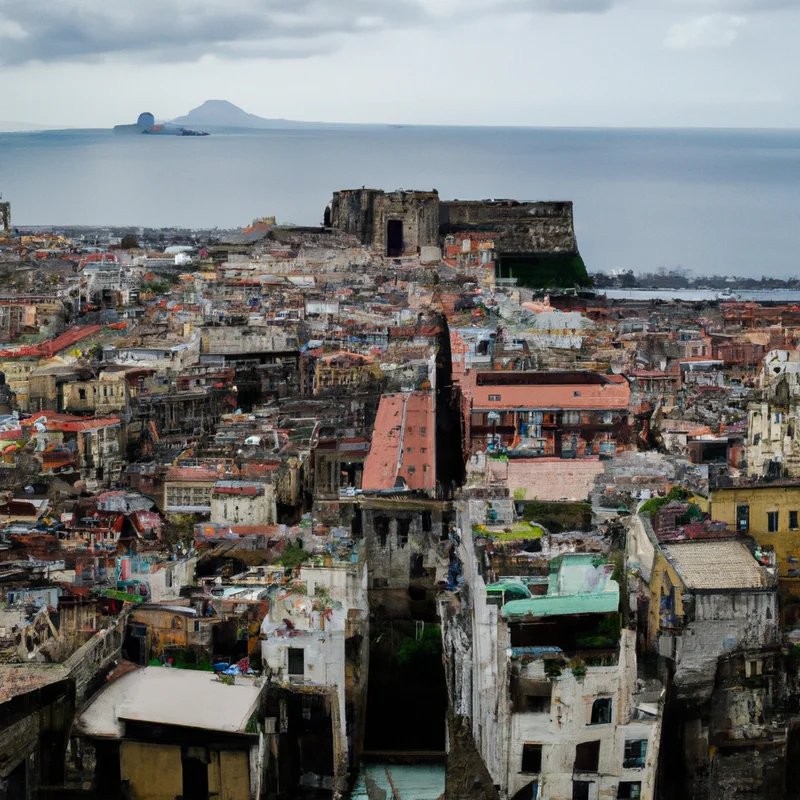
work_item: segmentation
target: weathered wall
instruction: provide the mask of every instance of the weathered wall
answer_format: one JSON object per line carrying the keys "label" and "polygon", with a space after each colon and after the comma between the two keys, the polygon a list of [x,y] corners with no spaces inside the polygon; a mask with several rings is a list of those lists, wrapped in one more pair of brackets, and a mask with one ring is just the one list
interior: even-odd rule
{"label": "weathered wall", "polygon": [[584,501],[593,489],[596,477],[604,471],[606,462],[593,458],[587,459],[511,459],[507,462],[497,462],[493,464],[494,469],[502,471],[505,466],[507,487],[512,496],[529,500],[557,501],[565,499]]}
{"label": "weathered wall", "polygon": [[139,800],[173,800],[183,794],[181,747],[132,741],[123,741],[120,748],[121,779],[130,783],[131,796]]}
{"label": "weathered wall", "polygon": [[387,230],[390,220],[403,222],[403,243],[402,254],[416,254],[424,247],[438,245],[439,228],[438,193],[434,191],[398,191],[386,193],[379,189],[341,190],[334,194],[331,207],[331,223],[334,227],[357,236],[362,243],[382,253],[387,255]]}
{"label": "weathered wall", "polygon": [[201,353],[206,354],[224,354],[231,355],[266,352],[278,352],[294,350],[298,349],[298,339],[294,332],[278,326],[222,326],[201,328]]}
{"label": "weathered wall", "polygon": [[440,542],[442,527],[441,513],[434,510],[427,512],[403,509],[401,503],[394,505],[390,504],[381,510],[365,508],[362,513],[369,579],[369,601],[371,614],[385,619],[428,618],[432,620],[435,616],[435,599],[439,583],[446,580],[449,563],[446,544]]}
{"label": "weathered wall", "polygon": [[519,202],[512,200],[493,201],[448,201],[439,203],[440,228],[442,233],[471,230],[494,232],[495,251],[500,254],[509,253],[535,253],[578,252],[574,231],[572,202]]}

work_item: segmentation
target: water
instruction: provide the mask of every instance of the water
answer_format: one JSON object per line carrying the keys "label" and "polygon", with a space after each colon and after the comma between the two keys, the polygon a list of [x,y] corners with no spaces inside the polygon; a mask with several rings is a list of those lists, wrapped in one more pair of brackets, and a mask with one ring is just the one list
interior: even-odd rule
{"label": "water", "polygon": [[387,797],[392,798],[392,789],[386,774],[386,768],[390,771],[392,780],[398,793],[403,800],[436,800],[445,793],[445,764],[416,765],[412,766],[371,763],[363,765],[351,795],[351,800],[368,800],[364,779],[364,774],[369,774],[379,787],[387,791]]}
{"label": "water", "polygon": [[611,299],[636,300],[681,300],[689,302],[712,301],[716,300],[724,302],[756,302],[795,303],[800,302],[800,291],[779,289],[773,290],[734,290],[729,294],[714,290],[648,290],[634,289],[630,290],[608,289],[598,290],[598,294],[604,294]]}
{"label": "water", "polygon": [[357,127],[343,128],[286,129],[220,134],[202,138],[115,136],[108,130],[0,134],[0,186],[18,224],[240,226],[256,217],[274,214],[283,222],[317,225],[334,189],[358,187],[438,189],[442,199],[504,197],[532,200],[573,199],[579,247],[590,270],[621,268],[641,271],[680,266],[701,274],[796,275],[800,241],[800,131]]}

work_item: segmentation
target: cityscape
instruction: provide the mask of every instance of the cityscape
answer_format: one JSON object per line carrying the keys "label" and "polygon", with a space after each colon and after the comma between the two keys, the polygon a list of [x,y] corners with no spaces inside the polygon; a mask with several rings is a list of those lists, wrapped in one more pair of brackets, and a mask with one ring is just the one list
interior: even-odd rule
{"label": "cityscape", "polygon": [[727,287],[698,299],[657,299],[607,276],[593,282],[580,255],[571,201],[442,200],[437,191],[335,190],[317,228],[282,225],[265,216],[238,230],[16,227],[8,197],[0,214],[0,798],[142,799],[574,800],[797,797],[800,790],[794,759],[800,750],[800,309],[793,299],[741,299]]}

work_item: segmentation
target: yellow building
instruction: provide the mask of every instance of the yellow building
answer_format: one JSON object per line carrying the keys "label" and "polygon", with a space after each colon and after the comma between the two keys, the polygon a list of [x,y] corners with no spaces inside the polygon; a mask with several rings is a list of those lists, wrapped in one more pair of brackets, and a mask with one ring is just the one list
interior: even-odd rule
{"label": "yellow building", "polygon": [[761,546],[774,549],[778,564],[782,590],[795,594],[800,594],[800,482],[774,482],[747,486],[714,489],[710,494],[711,514],[713,519],[726,522],[740,533],[752,536]]}
{"label": "yellow building", "polygon": [[226,683],[207,672],[154,667],[146,667],[129,672],[105,685],[76,719],[72,734],[102,752],[102,767],[95,772],[94,788],[102,798],[109,774],[115,774],[128,788],[130,797],[139,800],[173,800],[177,797],[223,800],[250,800],[258,795],[265,778],[266,760],[259,755],[259,740],[266,735],[269,749],[269,735],[274,728],[274,719],[265,720],[259,711],[263,689],[257,681],[240,676]]}

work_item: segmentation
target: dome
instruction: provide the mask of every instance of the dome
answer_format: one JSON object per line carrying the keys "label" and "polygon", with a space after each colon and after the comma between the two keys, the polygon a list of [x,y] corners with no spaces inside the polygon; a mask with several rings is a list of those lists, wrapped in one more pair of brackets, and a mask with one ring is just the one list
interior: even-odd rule
{"label": "dome", "polygon": [[149,112],[144,112],[139,115],[137,121],[137,125],[144,127],[150,127],[155,124],[155,120],[153,114]]}

